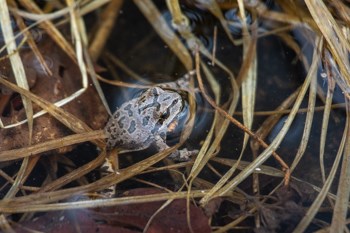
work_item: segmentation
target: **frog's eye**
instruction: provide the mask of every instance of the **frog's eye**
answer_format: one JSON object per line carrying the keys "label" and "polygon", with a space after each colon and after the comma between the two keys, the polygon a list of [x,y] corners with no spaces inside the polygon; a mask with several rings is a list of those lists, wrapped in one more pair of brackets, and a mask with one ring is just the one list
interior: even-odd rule
{"label": "frog's eye", "polygon": [[[172,102],[171,106],[174,106],[178,104],[180,100],[179,100],[180,99],[176,99]],[[184,107],[184,101],[181,100],[182,102],[180,104],[180,111],[182,111]]]}
{"label": "frog's eye", "polygon": [[162,119],[167,119],[169,116],[169,111],[166,111],[165,113],[164,111],[160,117]]}
{"label": "frog's eye", "polygon": [[159,117],[157,124],[163,125],[164,121],[168,118],[170,114],[169,111],[166,111],[162,113]]}

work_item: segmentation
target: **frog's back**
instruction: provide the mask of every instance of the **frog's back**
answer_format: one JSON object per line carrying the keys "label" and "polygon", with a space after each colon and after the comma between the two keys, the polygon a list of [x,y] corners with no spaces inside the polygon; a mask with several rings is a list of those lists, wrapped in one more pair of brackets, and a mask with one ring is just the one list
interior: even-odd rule
{"label": "frog's back", "polygon": [[142,118],[145,116],[141,116],[138,110],[137,103],[134,101],[129,101],[121,106],[113,115],[110,119],[106,125],[104,130],[107,137],[107,150],[112,150],[115,146],[125,150],[132,151],[141,150],[148,147],[152,141],[151,135],[148,128],[143,125],[145,120]]}

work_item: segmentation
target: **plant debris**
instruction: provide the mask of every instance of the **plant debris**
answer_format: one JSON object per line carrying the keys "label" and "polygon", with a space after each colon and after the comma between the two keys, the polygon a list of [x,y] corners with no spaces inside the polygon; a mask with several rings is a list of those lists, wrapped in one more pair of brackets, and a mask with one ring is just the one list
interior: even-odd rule
{"label": "plant debris", "polygon": [[[26,74],[29,79],[30,91],[40,97],[53,103],[58,101],[73,93],[81,87],[81,82],[80,71],[78,67],[47,35],[44,34],[38,45],[40,51],[51,71],[52,75],[47,74],[33,52],[29,48],[21,50],[21,57],[24,62],[25,70]],[[93,129],[98,129],[103,128],[108,116],[106,111],[102,105],[95,89],[90,85],[84,94],[63,107],[64,110],[72,114],[88,124]],[[60,123],[53,117],[48,114],[46,114],[34,120],[33,139],[31,144],[35,144],[61,138],[70,134],[70,130]],[[14,93],[6,87],[0,86],[2,91],[1,98],[6,100],[2,102],[2,109],[1,113],[4,124],[9,125],[25,119],[25,111],[18,94]],[[16,127],[0,130],[0,151],[4,151],[28,146],[28,141],[29,133],[27,124],[22,124]],[[3,77],[8,77],[9,81],[14,81],[8,58],[0,61],[1,73]],[[59,153],[65,153],[71,150],[72,147],[59,148]],[[38,106],[33,106],[36,112],[40,110]]]}

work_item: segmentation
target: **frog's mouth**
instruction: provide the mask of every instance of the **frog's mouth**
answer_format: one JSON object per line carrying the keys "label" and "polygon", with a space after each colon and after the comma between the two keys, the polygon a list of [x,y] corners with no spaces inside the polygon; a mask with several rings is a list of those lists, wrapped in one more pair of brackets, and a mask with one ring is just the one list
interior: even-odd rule
{"label": "frog's mouth", "polygon": [[178,120],[174,120],[168,125],[167,132],[173,132],[176,128],[178,124],[179,121]]}
{"label": "frog's mouth", "polygon": [[[167,111],[163,113],[160,117],[158,121],[158,124],[163,125],[163,123],[169,119],[171,121],[168,122],[170,123],[168,124],[172,124],[175,121],[177,121],[177,117],[172,118],[174,119],[170,119],[169,118],[171,115],[171,114],[168,108]],[[181,112],[183,108],[182,106],[181,110]]]}
{"label": "frog's mouth", "polygon": [[174,135],[178,135],[183,129],[190,115],[190,113],[189,106],[187,101],[182,101],[183,105],[182,105],[180,113],[168,124],[167,131],[169,133],[173,133]]}

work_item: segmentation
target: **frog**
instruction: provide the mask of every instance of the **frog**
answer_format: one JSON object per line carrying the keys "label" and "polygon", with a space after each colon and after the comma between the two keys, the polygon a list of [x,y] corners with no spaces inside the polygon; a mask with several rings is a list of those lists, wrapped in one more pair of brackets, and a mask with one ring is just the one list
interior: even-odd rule
{"label": "frog", "polygon": [[[178,80],[177,82],[161,84],[157,86],[153,86],[147,89],[139,96],[123,103],[113,114],[107,123],[104,129],[107,138],[106,143],[106,150],[111,150],[116,147],[125,151],[138,151],[146,149],[153,145],[156,147],[157,151],[161,151],[170,147],[166,142],[167,134],[180,117],[185,103],[181,95],[175,89],[167,89],[170,87],[179,87],[179,85],[186,85],[186,81],[189,77],[185,75],[184,78]],[[168,157],[176,161],[188,161],[194,155],[198,153],[198,150],[189,150],[186,148],[174,151]]]}

